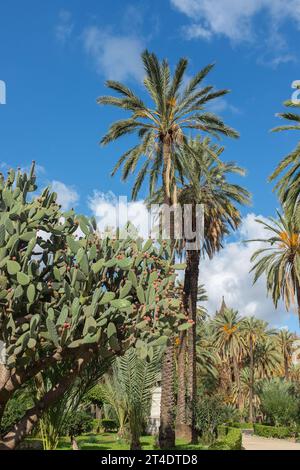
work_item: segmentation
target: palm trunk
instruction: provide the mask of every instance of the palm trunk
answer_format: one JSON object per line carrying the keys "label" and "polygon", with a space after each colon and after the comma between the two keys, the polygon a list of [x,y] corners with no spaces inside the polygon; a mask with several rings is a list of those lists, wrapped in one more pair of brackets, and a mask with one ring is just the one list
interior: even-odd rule
{"label": "palm trunk", "polygon": [[187,426],[186,421],[186,360],[187,338],[186,331],[182,331],[180,336],[180,340],[178,358],[177,362],[178,372],[178,387],[177,404],[176,427],[176,437],[181,439],[186,437]]}
{"label": "palm trunk", "polygon": [[174,360],[174,342],[173,340],[167,348],[163,358],[162,375],[161,405],[160,417],[159,440],[159,445],[161,449],[172,449],[175,445],[175,432],[174,428],[175,416],[175,405],[174,382],[175,363]]}
{"label": "palm trunk", "polygon": [[287,354],[285,352],[284,357],[284,362],[285,378],[287,380],[289,380],[289,362]]}
{"label": "palm trunk", "polygon": [[197,392],[196,360],[196,337],[197,315],[197,306],[198,284],[200,252],[195,250],[188,250],[186,259],[187,265],[185,274],[184,295],[186,295],[186,303],[188,307],[188,312],[189,320],[193,322],[192,326],[188,331],[188,342],[187,347],[188,355],[187,386],[188,402],[189,404],[187,412],[187,423],[190,427],[191,431],[191,443],[193,444],[197,443],[196,420]]}
{"label": "palm trunk", "polygon": [[77,441],[74,436],[71,436],[71,444],[72,450],[79,450],[79,447]]}
{"label": "palm trunk", "polygon": [[141,434],[137,428],[141,427],[139,426],[135,426],[137,427],[131,427],[130,438],[130,450],[141,450],[140,436]]}
{"label": "palm trunk", "polygon": [[254,423],[254,359],[253,344],[253,340],[251,336],[250,337],[250,346],[249,350],[250,356],[250,381],[249,402],[249,419],[250,423]]}
{"label": "palm trunk", "polygon": [[242,399],[240,381],[240,374],[238,361],[236,356],[234,356],[233,361],[234,373],[235,381],[237,389],[238,395],[238,407],[239,411],[241,411],[243,407],[242,403]]}
{"label": "palm trunk", "polygon": [[[170,337],[170,342],[164,354],[162,368],[162,379],[161,402],[159,438],[159,444],[161,449],[169,449],[175,447],[175,392],[174,388],[175,356],[174,358],[175,350],[174,338]],[[166,136],[163,144],[163,156],[164,164],[163,173],[164,195],[164,203],[170,206],[172,204],[170,188],[171,160],[171,142],[169,136]],[[171,248],[174,249],[174,217],[171,217],[170,226]]]}

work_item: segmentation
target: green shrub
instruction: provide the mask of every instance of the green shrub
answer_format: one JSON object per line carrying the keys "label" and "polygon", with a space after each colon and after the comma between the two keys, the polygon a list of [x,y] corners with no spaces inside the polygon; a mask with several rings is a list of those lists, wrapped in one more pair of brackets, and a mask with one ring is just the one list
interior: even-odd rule
{"label": "green shrub", "polygon": [[254,424],[254,434],[260,436],[260,437],[271,438],[285,439],[290,437],[292,436],[292,432],[291,431],[288,427],[279,426],[273,427],[275,426],[270,426],[258,424]]}
{"label": "green shrub", "polygon": [[93,420],[89,414],[83,411],[78,411],[70,414],[67,419],[64,427],[63,434],[68,435],[74,437],[92,431],[93,425]]}
{"label": "green shrub", "polygon": [[226,436],[228,432],[228,426],[224,425],[219,425],[217,429],[218,434],[218,438],[221,438],[226,437]]}
{"label": "green shrub", "polygon": [[218,439],[216,443],[212,444],[209,448],[209,450],[242,450],[242,433],[240,429],[226,426],[218,426]]}
{"label": "green shrub", "polygon": [[261,405],[261,409],[264,415],[266,416],[268,424],[276,426],[289,426],[294,423],[297,422],[300,406],[299,398],[294,393],[293,385],[289,382],[278,379],[274,379],[266,383],[265,383],[260,394]]}
{"label": "green shrub", "polygon": [[100,421],[100,425],[104,432],[109,432],[116,431],[118,427],[118,426],[115,420],[109,419],[103,419]]}
{"label": "green shrub", "polygon": [[93,419],[92,422],[92,431],[94,434],[98,434],[100,432],[101,426],[101,420],[97,419]]}
{"label": "green shrub", "polygon": [[231,450],[230,446],[224,442],[222,441],[217,441],[209,447],[209,450]]}
{"label": "green shrub", "polygon": [[229,428],[226,436],[224,442],[229,446],[231,450],[241,450],[242,448],[242,433],[240,429],[234,428]]}
{"label": "green shrub", "polygon": [[244,430],[253,429],[253,423],[241,422],[233,422],[232,424],[231,422],[229,426],[235,428]]}
{"label": "green shrub", "polygon": [[16,392],[13,397],[8,403],[5,410],[2,420],[0,420],[0,434],[4,434],[6,432],[20,420],[24,415],[27,410],[28,409],[33,406],[33,402],[30,396],[28,389],[21,389]]}
{"label": "green shrub", "polygon": [[217,395],[218,396],[209,396],[199,397],[197,406],[196,415],[196,427],[201,437],[203,442],[209,444],[213,443],[217,436],[217,429],[220,425],[233,419],[232,410],[228,405],[224,404],[222,397]]}

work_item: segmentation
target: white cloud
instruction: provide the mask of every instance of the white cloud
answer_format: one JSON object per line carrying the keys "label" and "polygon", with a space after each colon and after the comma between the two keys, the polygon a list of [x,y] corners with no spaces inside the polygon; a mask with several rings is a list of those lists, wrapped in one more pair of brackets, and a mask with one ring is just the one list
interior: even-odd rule
{"label": "white cloud", "polygon": [[108,228],[115,231],[117,227],[124,228],[129,221],[138,231],[139,235],[145,239],[148,238],[149,228],[149,217],[147,209],[143,201],[128,202],[126,197],[123,196],[119,198],[112,192],[105,193],[97,191],[94,191],[93,196],[89,198],[88,203],[89,207],[93,213],[97,221],[97,225],[100,232],[105,232]]}
{"label": "white cloud", "polygon": [[209,39],[214,35],[222,35],[227,37],[233,41],[248,41],[253,39],[255,35],[253,25],[253,20],[259,13],[263,12],[267,14],[270,21],[270,29],[276,32],[285,20],[293,20],[299,28],[300,24],[300,0],[171,0],[172,5],[191,19],[191,23],[186,29],[187,37],[199,37]]}
{"label": "white cloud", "polygon": [[143,67],[141,59],[141,54],[144,48],[143,40],[134,36],[120,35],[116,35],[94,26],[84,29],[83,38],[84,48],[88,55],[93,59],[98,73],[102,75],[106,78],[121,81],[132,78],[136,80],[141,81],[143,77]]}
{"label": "white cloud", "polygon": [[75,206],[79,199],[79,196],[75,189],[62,183],[62,182],[54,180],[51,184],[51,189],[55,192],[56,192],[58,196],[57,199],[58,203],[61,205],[63,210],[68,210],[73,207]]}
{"label": "white cloud", "polygon": [[251,266],[250,259],[255,250],[264,245],[258,242],[244,244],[243,241],[251,239],[266,238],[267,234],[262,225],[255,222],[255,219],[267,220],[262,216],[257,216],[254,214],[248,214],[244,219],[240,229],[237,235],[237,241],[227,243],[224,248],[211,260],[205,260],[201,262],[200,269],[200,283],[204,283],[208,294],[208,310],[210,314],[214,314],[220,307],[223,294],[224,295],[227,306],[234,309],[238,310],[241,315],[254,315],[267,321],[274,325],[279,325],[286,324],[291,314],[285,311],[284,307],[281,303],[276,310],[270,297],[267,297],[266,291],[265,278],[261,278],[253,286],[253,273],[249,273]]}
{"label": "white cloud", "polygon": [[229,112],[236,115],[241,114],[241,113],[240,109],[235,106],[231,104],[224,98],[219,98],[215,100],[208,103],[206,109],[210,112],[217,114],[227,112]]}
{"label": "white cloud", "polygon": [[59,12],[58,19],[58,23],[55,28],[55,34],[56,38],[59,42],[64,43],[69,39],[72,33],[74,28],[74,24],[72,20],[72,13],[66,10],[62,10]]}

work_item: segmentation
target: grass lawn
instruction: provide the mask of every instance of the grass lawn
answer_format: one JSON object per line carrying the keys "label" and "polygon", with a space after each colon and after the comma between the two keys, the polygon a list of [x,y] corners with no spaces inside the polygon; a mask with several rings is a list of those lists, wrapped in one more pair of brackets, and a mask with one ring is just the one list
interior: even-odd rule
{"label": "grass lawn", "polygon": [[[92,434],[84,435],[77,438],[78,444],[81,450],[129,450],[129,444],[124,441],[119,439],[117,433],[105,433],[96,435]],[[141,439],[142,449],[147,451],[148,450],[158,450],[154,447],[155,441],[155,436],[143,436]],[[206,448],[202,445],[192,446],[188,444],[182,440],[176,440],[176,450],[186,450],[188,449],[193,450],[203,450]],[[66,438],[62,438],[59,443],[58,450],[71,450],[70,444],[70,440]]]}

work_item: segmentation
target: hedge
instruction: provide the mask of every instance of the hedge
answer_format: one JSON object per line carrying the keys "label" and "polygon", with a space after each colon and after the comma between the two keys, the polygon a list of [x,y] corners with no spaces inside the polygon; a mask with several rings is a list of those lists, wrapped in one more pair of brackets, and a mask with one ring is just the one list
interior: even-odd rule
{"label": "hedge", "polygon": [[230,427],[237,428],[243,430],[252,430],[253,428],[253,423],[239,422],[234,422],[229,424]]}
{"label": "hedge", "polygon": [[260,436],[260,437],[271,438],[285,439],[291,437],[292,437],[293,434],[291,430],[287,427],[280,426],[276,427],[272,426],[258,424],[254,424],[254,434]]}
{"label": "hedge", "polygon": [[115,420],[109,419],[103,419],[101,420],[100,421],[100,427],[105,431],[103,432],[107,432],[116,431],[118,428],[118,426]]}
{"label": "hedge", "polygon": [[242,433],[240,429],[223,425],[224,426],[218,426],[218,440],[213,444],[209,448],[209,450],[242,450]]}

